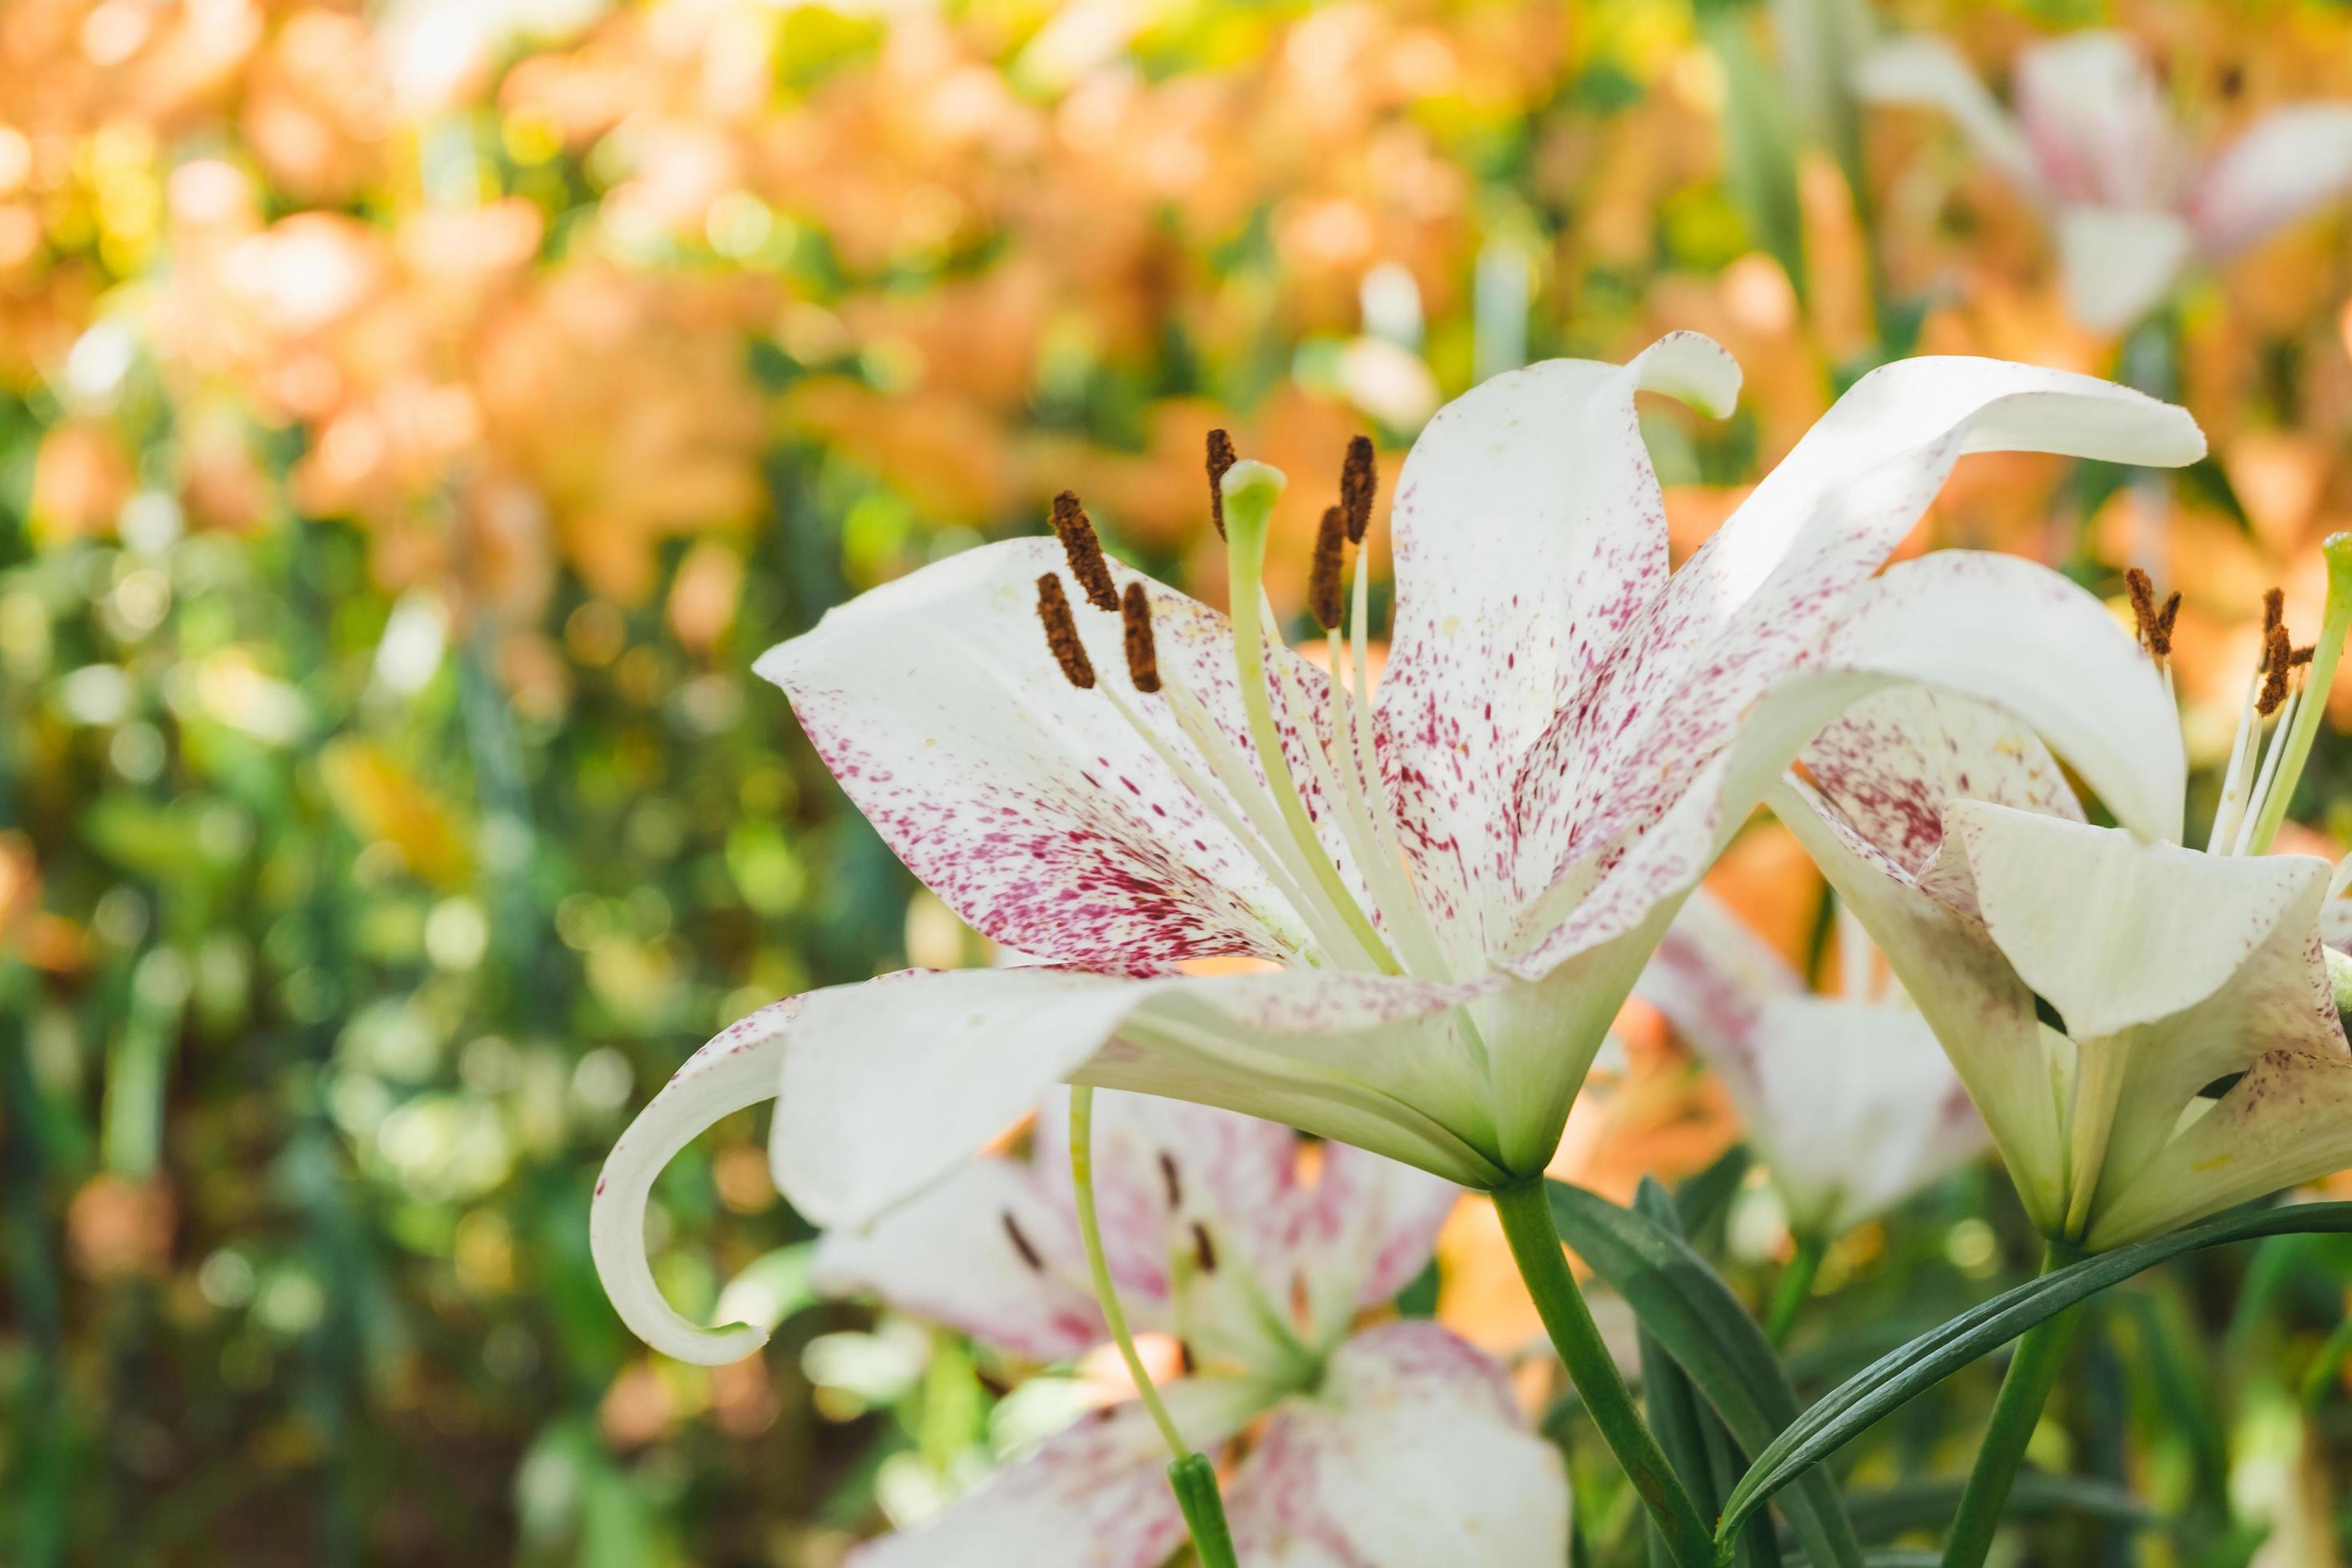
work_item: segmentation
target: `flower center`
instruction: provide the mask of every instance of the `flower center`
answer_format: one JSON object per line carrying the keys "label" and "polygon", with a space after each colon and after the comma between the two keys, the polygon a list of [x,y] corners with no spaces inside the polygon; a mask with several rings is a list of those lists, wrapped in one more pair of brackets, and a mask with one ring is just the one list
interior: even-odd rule
{"label": "flower center", "polygon": [[[1076,496],[1066,491],[1054,503],[1052,524],[1082,595],[1095,609],[1121,616],[1125,658],[1134,693],[1163,701],[1182,742],[1173,742],[1127,697],[1097,680],[1059,575],[1048,572],[1038,580],[1038,611],[1050,651],[1073,688],[1101,692],[1188,792],[1247,850],[1297,915],[1299,928],[1276,931],[1298,963],[1441,979],[1454,976],[1401,847],[1382,781],[1370,706],[1368,645],[1369,594],[1362,550],[1356,553],[1350,606],[1340,593],[1348,547],[1361,545],[1378,484],[1371,442],[1353,437],[1340,476],[1340,503],[1327,510],[1315,548],[1308,605],[1328,636],[1328,710],[1318,717],[1289,661],[1274,644],[1275,616],[1263,585],[1271,511],[1287,482],[1279,469],[1238,458],[1225,431],[1216,430],[1206,443],[1213,523],[1227,547],[1234,665],[1244,732],[1234,736],[1179,677],[1160,664],[1149,595],[1140,582],[1117,592],[1100,542]],[[1340,840],[1338,851],[1324,842],[1327,829]]]}

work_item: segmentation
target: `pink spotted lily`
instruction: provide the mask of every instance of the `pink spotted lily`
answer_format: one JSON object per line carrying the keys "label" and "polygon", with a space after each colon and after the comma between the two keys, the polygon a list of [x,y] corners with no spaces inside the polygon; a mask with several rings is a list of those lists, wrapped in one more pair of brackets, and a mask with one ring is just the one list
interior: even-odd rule
{"label": "pink spotted lily", "polygon": [[[1286,1127],[1155,1097],[1100,1093],[1094,1115],[1094,1177],[1110,1267],[1130,1321],[1181,1343],[1187,1372],[1159,1392],[1190,1442],[1212,1452],[1248,1424],[1254,1439],[1223,1489],[1242,1563],[1339,1562],[1396,1568],[1455,1558],[1466,1541],[1495,1568],[1552,1568],[1567,1552],[1570,1495],[1559,1452],[1530,1431],[1496,1363],[1433,1322],[1391,1320],[1358,1325],[1422,1270],[1458,1191],[1452,1184],[1345,1145],[1307,1146]],[[1032,1158],[983,1157],[861,1232],[828,1231],[815,1255],[821,1288],[873,1294],[1019,1358],[1052,1363],[1080,1357],[1108,1338],[1088,1279],[1067,1178],[1066,1091],[1041,1107]],[[1046,1568],[1157,1568],[1184,1539],[1184,1527],[1163,1476],[1167,1456],[1141,1405],[1129,1400],[1081,1420],[919,1529],[878,1541],[851,1557],[857,1568],[1013,1562]]]}
{"label": "pink spotted lily", "polygon": [[[2331,868],[2315,857],[2266,853],[2311,742],[2352,609],[2352,539],[2332,541],[2326,622],[2314,647],[2294,650],[2273,597],[2262,669],[2256,672],[2204,848],[2088,825],[2063,776],[2034,737],[1995,712],[1916,689],[1874,694],[1825,730],[1804,753],[1806,778],[1778,786],[1772,803],[1874,936],[1939,1037],[1990,1128],[2029,1214],[2054,1242],[2094,1251],[2119,1247],[2352,1163],[2352,1063],[2321,924]],[[2135,577],[2140,633],[2164,652],[2171,621]]]}
{"label": "pink spotted lily", "polygon": [[[1881,368],[1853,386],[1691,561],[1669,574],[1662,496],[1641,439],[1635,395],[1661,391],[1714,414],[1732,405],[1738,369],[1711,341],[1676,332],[1622,365],[1562,359],[1493,378],[1437,414],[1405,461],[1392,511],[1397,609],[1378,695],[1367,679],[1364,567],[1323,668],[1278,642],[1260,584],[1268,511],[1282,478],[1259,465],[1212,460],[1232,576],[1229,617],[1104,557],[1073,501],[1056,510],[1065,540],[1023,539],[972,550],[864,595],[760,659],[843,787],[914,872],[978,930],[1040,967],[901,975],[812,993],[754,1016],[716,1038],[645,1110],[610,1155],[593,1224],[599,1266],[622,1316],[653,1345],[689,1360],[731,1360],[761,1342],[756,1329],[696,1327],[662,1301],[643,1253],[642,1210],[661,1163],[717,1116],[775,1096],[772,1159],[781,1189],[821,1225],[866,1226],[951,1171],[1060,1080],[1171,1096],[1278,1121],[1481,1189],[1515,1186],[1541,1173],[1607,1027],[1683,898],[1799,748],[1849,702],[1888,683],[1928,681],[2006,705],[2057,746],[2126,823],[2161,832],[2179,812],[2179,763],[2147,742],[2169,710],[2147,659],[2089,595],[2029,562],[1948,551],[1878,571],[1966,452],[2016,448],[2163,466],[2196,460],[2204,439],[2185,412],[2096,379],[1980,359],[1919,359]],[[1370,521],[1369,465],[1350,465],[1338,551]]]}
{"label": "pink spotted lily", "polygon": [[1886,1211],[1980,1154],[1989,1145],[1988,1131],[1927,1024],[1898,986],[1879,973],[1875,952],[1857,923],[1843,918],[1839,933],[1843,983],[1837,995],[1816,994],[1784,959],[1703,887],[1685,902],[1638,984],[1635,994],[1659,1009],[1724,1083],[1778,1191],[1800,1246],[1820,1245]]}
{"label": "pink spotted lily", "polygon": [[1935,108],[1947,114],[1979,157],[2041,206],[2053,233],[2069,310],[2094,331],[2122,331],[2158,305],[2192,264],[2221,262],[2352,188],[2352,103],[2303,103],[2273,110],[2201,163],[2189,155],[2148,65],[2124,35],[2094,29],[2029,47],[2016,62],[2012,117],[2002,109],[1949,43],[1927,35],[1894,38],[1865,55],[1856,72],[1856,89],[1866,100]]}

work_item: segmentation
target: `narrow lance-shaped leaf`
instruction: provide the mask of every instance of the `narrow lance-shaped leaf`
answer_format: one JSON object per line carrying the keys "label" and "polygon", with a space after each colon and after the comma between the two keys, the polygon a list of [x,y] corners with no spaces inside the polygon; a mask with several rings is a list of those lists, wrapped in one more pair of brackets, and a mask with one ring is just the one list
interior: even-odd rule
{"label": "narrow lance-shaped leaf", "polygon": [[2074,1304],[2174,1256],[2225,1243],[2285,1233],[2352,1233],[2352,1203],[2327,1203],[2221,1216],[2192,1227],[2104,1253],[2045,1275],[1990,1300],[1888,1354],[1827,1394],[1763,1449],[1727,1501],[1717,1539],[1729,1540],[1769,1499],[1806,1474],[1853,1437],[1954,1371]]}
{"label": "narrow lance-shaped leaf", "polygon": [[[1685,1243],[1651,1220],[1580,1188],[1553,1181],[1546,1186],[1555,1227],[1578,1255],[1627,1300],[1643,1326],[1673,1356],[1745,1451],[1759,1454],[1796,1415],[1796,1399],[1761,1330],[1708,1264]],[[1862,1562],[1860,1548],[1828,1476],[1805,1479],[1781,1503],[1793,1531],[1813,1563],[1853,1568]]]}

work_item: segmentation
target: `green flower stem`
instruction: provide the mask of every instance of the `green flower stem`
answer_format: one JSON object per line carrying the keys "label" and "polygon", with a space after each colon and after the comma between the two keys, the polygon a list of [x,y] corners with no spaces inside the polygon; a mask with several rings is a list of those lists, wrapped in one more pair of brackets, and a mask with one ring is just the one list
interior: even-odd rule
{"label": "green flower stem", "polygon": [[[2021,1336],[2001,1385],[1986,1436],[1966,1483],[1942,1562],[1942,1568],[1981,1568],[2000,1524],[2017,1470],[2052,1390],[2067,1359],[2084,1309],[2079,1301],[2040,1323]],[[2050,1247],[2043,1272],[2047,1273],[2075,1260],[2075,1252],[2054,1241]]]}
{"label": "green flower stem", "polygon": [[1091,1141],[1092,1087],[1078,1086],[1072,1089],[1070,1110],[1070,1154],[1076,1213],[1093,1288],[1106,1321],[1142,1402],[1174,1458],[1167,1474],[1187,1524],[1201,1568],[1238,1568],[1213,1469],[1205,1457],[1192,1450],[1175,1424],[1140,1358],[1112,1279],[1102,1239],[1092,1176]]}
{"label": "green flower stem", "polygon": [[1765,1319],[1765,1331],[1771,1344],[1777,1348],[1781,1344],[1810,1294],[1826,1254],[1828,1242],[1817,1236],[1800,1233],[1795,1238],[1795,1253],[1778,1282]]}
{"label": "green flower stem", "polygon": [[1700,1514],[1641,1416],[1570,1270],[1551,1215],[1541,1175],[1493,1190],[1491,1196],[1522,1279],[1587,1408],[1654,1519],[1676,1568],[1714,1568],[1717,1560],[1712,1530]]}

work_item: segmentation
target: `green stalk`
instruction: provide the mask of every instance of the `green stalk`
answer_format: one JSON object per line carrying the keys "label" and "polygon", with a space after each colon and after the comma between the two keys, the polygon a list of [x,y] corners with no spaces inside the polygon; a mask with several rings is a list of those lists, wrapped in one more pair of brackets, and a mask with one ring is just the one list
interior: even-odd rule
{"label": "green stalk", "polygon": [[1180,1432],[1141,1361],[1112,1279],[1102,1239],[1092,1176],[1091,1146],[1092,1087],[1078,1086],[1072,1089],[1070,1110],[1070,1155],[1077,1218],[1093,1287],[1106,1321],[1142,1402],[1173,1457],[1167,1475],[1190,1531],[1201,1568],[1238,1568],[1213,1469],[1204,1456],[1193,1451]]}
{"label": "green stalk", "polygon": [[2347,631],[2352,631],[2352,533],[2332,534],[2322,546],[2328,574],[2323,624],[2305,682],[2303,700],[2297,702],[2278,776],[2263,799],[2250,840],[2250,854],[2265,854],[2284,821],[2294,791],[2311,750],[2342,653]]}
{"label": "green stalk", "polygon": [[1800,1234],[1796,1237],[1794,1256],[1779,1279],[1766,1316],[1765,1329],[1769,1341],[1776,1348],[1781,1345],[1811,1289],[1827,1252],[1827,1242],[1815,1235]]}
{"label": "green stalk", "polygon": [[[2039,1324],[2021,1336],[2001,1385],[1986,1436],[1966,1483],[1942,1561],[1942,1568],[1981,1568],[2000,1524],[2017,1470],[2052,1390],[2065,1363],[2084,1310],[2078,1301]],[[2076,1255],[2062,1243],[2051,1243],[2043,1272],[2048,1273],[2074,1260]]]}
{"label": "green stalk", "polygon": [[1490,1194],[1522,1279],[1586,1407],[1653,1518],[1677,1568],[1713,1568],[1717,1561],[1712,1530],[1701,1516],[1638,1412],[1568,1267],[1551,1216],[1540,1174],[1494,1190]]}

